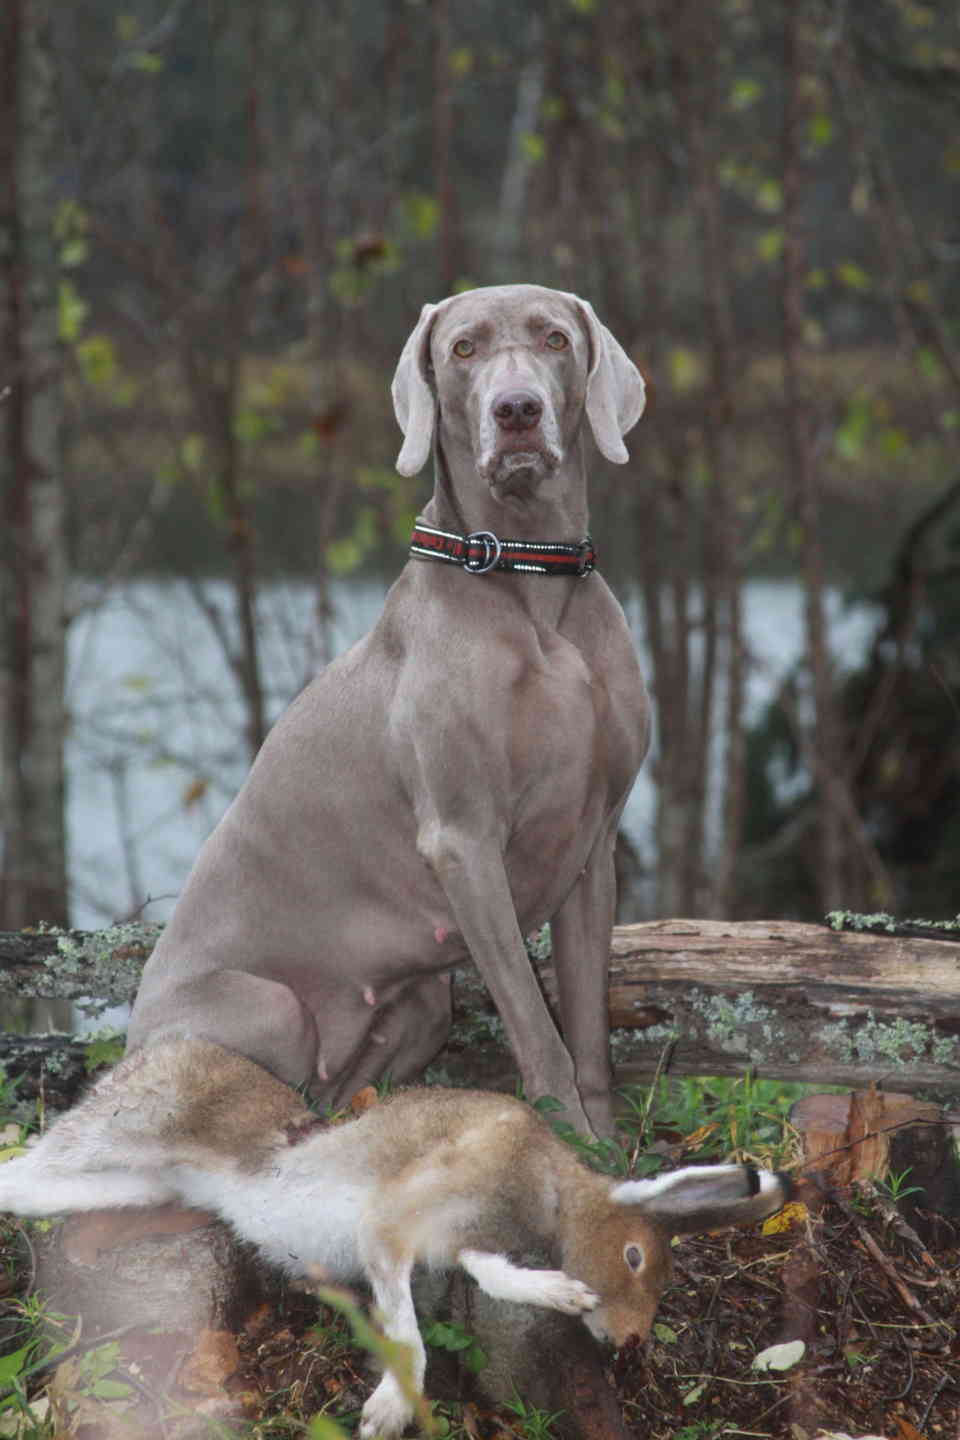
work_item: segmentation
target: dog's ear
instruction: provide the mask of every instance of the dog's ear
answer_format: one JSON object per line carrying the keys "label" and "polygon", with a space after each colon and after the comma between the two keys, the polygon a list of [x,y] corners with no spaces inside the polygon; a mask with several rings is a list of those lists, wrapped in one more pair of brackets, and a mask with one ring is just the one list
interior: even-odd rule
{"label": "dog's ear", "polygon": [[428,379],[430,337],[438,306],[428,303],[423,306],[417,324],[404,345],[392,383],[392,395],[396,418],[405,438],[396,463],[398,472],[406,476],[415,475],[422,469],[431,451],[436,414],[436,398]]}
{"label": "dog's ear", "polygon": [[609,330],[599,322],[590,303],[572,295],[581,312],[589,335],[591,356],[587,382],[586,412],[597,446],[606,459],[618,464],[626,463],[630,456],[621,438],[640,420],[645,404],[645,386],[641,374]]}

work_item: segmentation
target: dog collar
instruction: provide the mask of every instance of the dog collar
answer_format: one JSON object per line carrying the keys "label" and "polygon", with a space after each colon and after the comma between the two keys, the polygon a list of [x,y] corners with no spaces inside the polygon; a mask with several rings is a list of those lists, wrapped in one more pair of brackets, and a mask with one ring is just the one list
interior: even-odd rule
{"label": "dog collar", "polygon": [[420,559],[434,559],[457,565],[474,575],[486,574],[494,570],[524,572],[543,575],[563,575],[585,578],[596,566],[596,551],[591,538],[587,536],[579,543],[536,542],[516,539],[500,539],[491,531],[483,530],[464,535],[440,530],[417,520],[411,537],[410,554]]}

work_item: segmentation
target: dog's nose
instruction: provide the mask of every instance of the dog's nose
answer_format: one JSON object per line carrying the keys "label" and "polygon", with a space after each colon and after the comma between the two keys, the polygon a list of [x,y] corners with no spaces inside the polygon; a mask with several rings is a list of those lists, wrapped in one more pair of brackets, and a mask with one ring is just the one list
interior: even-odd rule
{"label": "dog's nose", "polygon": [[496,398],[493,407],[494,418],[501,429],[510,431],[531,429],[539,423],[543,412],[543,403],[533,392],[522,390],[505,392]]}

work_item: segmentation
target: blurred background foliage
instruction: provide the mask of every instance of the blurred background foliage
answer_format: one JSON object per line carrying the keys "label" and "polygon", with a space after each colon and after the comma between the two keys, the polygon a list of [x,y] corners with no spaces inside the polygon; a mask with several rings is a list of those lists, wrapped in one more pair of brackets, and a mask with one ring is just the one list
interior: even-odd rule
{"label": "blurred background foliage", "polygon": [[[0,215],[5,295],[22,294],[24,266],[45,282],[56,312],[62,512],[53,538],[29,532],[29,475],[13,431],[34,396],[11,340],[19,321],[7,305],[4,458],[6,639],[0,651],[5,843],[0,925],[68,916],[70,877],[48,838],[69,774],[39,796],[39,766],[21,766],[47,689],[26,706],[33,662],[23,626],[49,567],[35,562],[47,544],[61,546],[67,637],[83,611],[138,577],[179,577],[219,641],[244,718],[237,748],[246,764],[285,699],[262,651],[258,605],[276,577],[300,577],[314,593],[312,662],[330,658],[338,579],[394,575],[430,477],[404,481],[391,466],[400,441],[388,399],[391,369],[423,302],[474,285],[530,280],[586,295],[647,376],[650,402],[623,471],[591,458],[593,527],[607,574],[635,603],[659,719],[649,843],[622,846],[624,914],[818,914],[834,905],[951,914],[960,906],[958,563],[960,559],[960,19],[955,5],[913,0],[397,0],[110,0],[12,0],[3,36],[6,75],[21,75],[2,162],[15,178]],[[756,715],[746,705],[754,657],[744,623],[744,590],[756,576],[787,577],[803,586],[804,652]],[[835,591],[876,604],[873,640],[851,669],[833,651],[825,617]],[[22,86],[45,62],[59,138],[38,157]],[[44,171],[49,261],[30,237],[31,165]],[[150,890],[149,875],[131,886],[131,904]],[[61,745],[76,720],[65,701]]]}

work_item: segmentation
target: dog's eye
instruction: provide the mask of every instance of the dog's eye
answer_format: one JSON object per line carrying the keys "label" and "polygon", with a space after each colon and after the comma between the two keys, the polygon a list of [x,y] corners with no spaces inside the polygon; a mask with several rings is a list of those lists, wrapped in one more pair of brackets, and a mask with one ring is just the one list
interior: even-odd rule
{"label": "dog's eye", "polygon": [[474,343],[470,340],[466,338],[460,338],[453,346],[453,351],[459,358],[467,358],[474,354],[475,348]]}
{"label": "dog's eye", "polygon": [[552,349],[559,351],[567,348],[569,343],[567,336],[558,329],[549,333],[545,338],[546,345]]}

